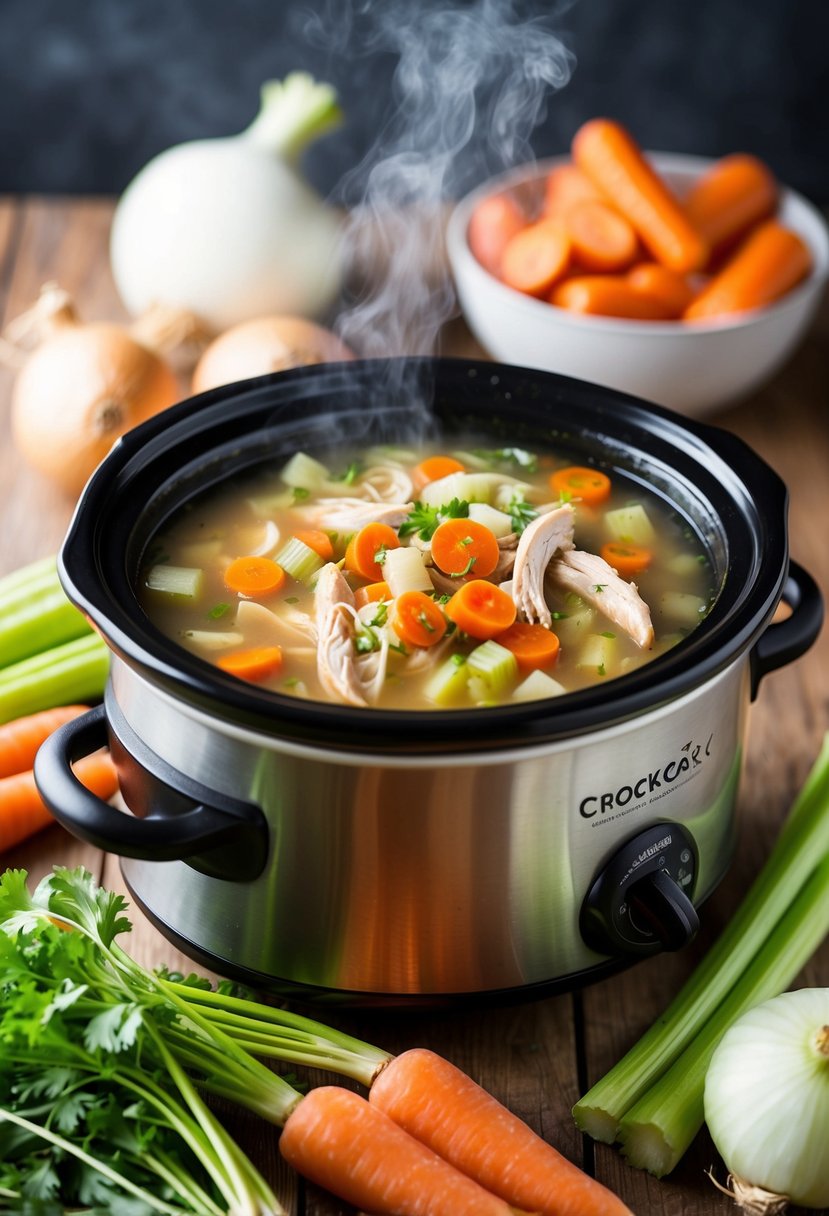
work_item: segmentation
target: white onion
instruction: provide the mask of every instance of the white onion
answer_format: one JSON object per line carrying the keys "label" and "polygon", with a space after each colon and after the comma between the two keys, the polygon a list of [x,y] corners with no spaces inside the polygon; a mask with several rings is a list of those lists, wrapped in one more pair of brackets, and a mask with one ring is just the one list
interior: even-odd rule
{"label": "white onion", "polygon": [[[805,1208],[829,1207],[829,987],[791,991],[761,1004],[740,1017],[724,1035],[712,1057],[706,1078],[704,1100],[706,1121],[715,1144],[733,1178],[734,1194],[752,1198],[753,1211],[773,1211],[782,1197]],[[764,1200],[756,1191],[759,1187],[768,1194]]]}

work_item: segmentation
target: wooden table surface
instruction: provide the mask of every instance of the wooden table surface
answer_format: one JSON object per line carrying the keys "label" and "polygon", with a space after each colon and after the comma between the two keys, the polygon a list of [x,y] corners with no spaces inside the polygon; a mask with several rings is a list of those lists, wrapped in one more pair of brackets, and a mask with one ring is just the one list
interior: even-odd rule
{"label": "wooden table surface", "polygon": [[[581,1139],[568,1115],[574,1100],[626,1050],[666,1005],[724,923],[769,850],[786,811],[812,764],[829,721],[829,631],[825,628],[810,654],[766,679],[750,712],[746,769],[739,797],[740,845],[730,874],[705,907],[699,939],[681,954],[660,956],[580,992],[496,1010],[437,1014],[365,1013],[325,1010],[324,1018],[395,1051],[417,1044],[433,1047],[467,1070],[564,1153],[616,1190],[637,1214],[707,1216],[732,1210],[731,1202],[715,1192],[704,1171],[719,1160],[704,1131],[671,1177],[659,1181],[628,1167],[613,1149]],[[825,306],[812,332],[789,364],[759,394],[711,420],[745,438],[784,478],[791,491],[790,529],[792,554],[829,593],[829,425],[825,400],[829,376],[829,309]],[[0,199],[0,308],[4,324],[32,304],[43,281],[54,279],[73,294],[86,320],[123,318],[108,269],[107,246],[112,204],[108,199]],[[73,505],[20,463],[11,445],[8,422],[11,375],[3,369],[0,381],[0,574],[57,549]],[[280,1163],[273,1131],[254,1119],[232,1117],[229,1124],[269,1179],[292,1216],[331,1216],[351,1210],[299,1181]],[[123,888],[117,860],[77,841],[56,825],[0,859],[3,865],[25,867],[35,879],[55,865],[85,865],[108,887]],[[130,949],[147,966],[183,960],[136,908]],[[829,985],[829,946],[826,942],[795,985]],[[445,335],[449,353],[481,354],[459,321]]]}

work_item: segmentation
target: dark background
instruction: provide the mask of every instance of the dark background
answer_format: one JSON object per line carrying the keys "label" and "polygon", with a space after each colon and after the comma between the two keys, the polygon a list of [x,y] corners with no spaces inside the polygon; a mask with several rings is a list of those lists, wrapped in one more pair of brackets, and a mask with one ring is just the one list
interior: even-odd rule
{"label": "dark background", "polygon": [[[255,114],[260,82],[304,67],[336,85],[349,121],[311,151],[307,171],[318,187],[328,193],[371,146],[388,110],[395,55],[383,50],[368,51],[372,9],[390,11],[382,0],[0,0],[0,192],[110,193],[120,191],[149,158],[170,144],[201,136],[236,132]],[[541,3],[501,0],[519,18],[541,17],[547,29],[555,29],[576,59],[570,84],[550,98],[546,116],[530,138],[538,155],[564,151],[577,125],[602,112],[627,123],[643,146],[712,155],[745,149],[765,157],[783,180],[823,204],[829,202],[829,152],[826,95],[829,0],[570,0]],[[399,10],[412,22],[436,4],[411,0]],[[454,8],[475,7],[461,0],[450,0]]]}

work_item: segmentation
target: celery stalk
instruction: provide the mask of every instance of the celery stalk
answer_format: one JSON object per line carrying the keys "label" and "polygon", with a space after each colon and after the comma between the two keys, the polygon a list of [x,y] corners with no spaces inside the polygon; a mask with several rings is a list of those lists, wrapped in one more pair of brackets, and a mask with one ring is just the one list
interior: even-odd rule
{"label": "celery stalk", "polygon": [[815,870],[735,986],[678,1059],[625,1115],[621,1122],[618,1137],[628,1162],[659,1177],[672,1171],[684,1154],[704,1122],[703,1096],[706,1072],[715,1048],[728,1028],[747,1010],[784,991],[829,933],[829,854]]}
{"label": "celery stalk", "polygon": [[658,1019],[631,1050],[575,1105],[573,1113],[578,1127],[596,1139],[611,1143],[616,1139],[622,1119],[690,1044],[729,994],[817,867],[829,854],[829,733],[770,855],[734,916],[662,1017]]}
{"label": "celery stalk", "polygon": [[102,639],[94,632],[52,648],[0,670],[0,723],[55,706],[101,698],[107,677],[109,664],[109,651]]}
{"label": "celery stalk", "polygon": [[0,580],[0,667],[5,667],[52,647],[72,640],[90,632],[90,628],[82,613],[69,602],[59,582],[54,557],[48,557],[16,571]]}

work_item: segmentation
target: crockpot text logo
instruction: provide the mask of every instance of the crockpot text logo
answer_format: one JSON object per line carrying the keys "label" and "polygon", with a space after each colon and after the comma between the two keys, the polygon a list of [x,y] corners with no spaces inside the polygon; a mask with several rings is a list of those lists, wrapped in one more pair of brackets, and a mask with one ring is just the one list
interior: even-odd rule
{"label": "crockpot text logo", "polygon": [[711,753],[713,734],[703,743],[688,742],[681,748],[678,756],[672,758],[665,764],[641,776],[634,782],[622,785],[616,789],[586,796],[579,805],[579,812],[582,817],[588,819],[637,804],[652,796],[659,797],[655,792],[676,784],[681,778],[699,768]]}

